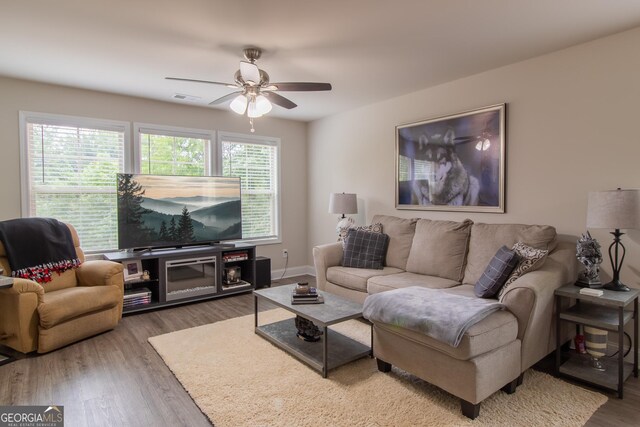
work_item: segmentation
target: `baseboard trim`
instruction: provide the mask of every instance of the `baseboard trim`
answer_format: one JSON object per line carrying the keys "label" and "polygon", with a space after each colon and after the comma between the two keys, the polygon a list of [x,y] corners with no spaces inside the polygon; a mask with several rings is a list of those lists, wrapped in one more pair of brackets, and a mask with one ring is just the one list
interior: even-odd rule
{"label": "baseboard trim", "polygon": [[[271,270],[271,280],[280,280],[281,278],[286,278],[303,275],[308,275],[315,276],[315,270],[313,266],[306,265],[308,266],[303,266],[291,267],[287,268],[285,273],[285,269]],[[283,272],[285,275],[283,277]]]}

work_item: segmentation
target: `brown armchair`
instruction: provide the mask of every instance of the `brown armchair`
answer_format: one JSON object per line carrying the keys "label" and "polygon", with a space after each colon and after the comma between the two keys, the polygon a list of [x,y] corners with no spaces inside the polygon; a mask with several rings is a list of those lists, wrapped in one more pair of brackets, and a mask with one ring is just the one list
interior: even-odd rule
{"label": "brown armchair", "polygon": [[[32,280],[16,278],[12,287],[7,289],[0,289],[0,338],[0,343],[24,353],[35,351],[45,353],[116,327],[122,315],[124,278],[122,264],[102,260],[86,261],[83,251],[79,246],[79,238],[73,226],[66,224],[70,229],[78,258],[83,262],[78,268],[65,271],[61,274],[53,273],[52,280],[42,285]],[[4,246],[0,241],[0,265],[7,275],[11,271]]]}

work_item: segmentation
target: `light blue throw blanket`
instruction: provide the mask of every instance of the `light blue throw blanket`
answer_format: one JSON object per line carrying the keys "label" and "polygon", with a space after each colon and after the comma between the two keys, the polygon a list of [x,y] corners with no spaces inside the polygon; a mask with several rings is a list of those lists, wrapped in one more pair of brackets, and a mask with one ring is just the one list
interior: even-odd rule
{"label": "light blue throw blanket", "polygon": [[503,309],[504,305],[496,301],[447,293],[440,290],[414,286],[375,294],[368,296],[364,302],[363,315],[368,320],[401,327],[421,333],[454,347],[458,346],[465,332],[473,325],[494,312]]}

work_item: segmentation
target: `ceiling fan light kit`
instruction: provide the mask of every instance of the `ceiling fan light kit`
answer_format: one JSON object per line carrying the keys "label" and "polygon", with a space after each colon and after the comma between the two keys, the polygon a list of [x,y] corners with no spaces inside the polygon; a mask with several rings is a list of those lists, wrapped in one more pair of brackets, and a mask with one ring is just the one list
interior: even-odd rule
{"label": "ceiling fan light kit", "polygon": [[230,106],[231,110],[241,115],[244,114],[247,108],[247,98],[243,95],[239,95],[231,102]]}
{"label": "ceiling fan light kit", "polygon": [[234,75],[235,84],[212,81],[170,77],[165,79],[221,85],[239,90],[221,97],[213,101],[209,105],[219,104],[231,100],[230,109],[238,114],[248,116],[251,126],[251,132],[255,132],[252,119],[260,117],[270,112],[275,104],[287,109],[291,109],[297,106],[294,102],[276,93],[276,91],[327,91],[332,89],[331,84],[327,83],[296,82],[276,83],[270,83],[268,74],[263,70],[259,69],[255,62],[262,54],[261,48],[244,48],[245,61],[240,61],[240,68]]}

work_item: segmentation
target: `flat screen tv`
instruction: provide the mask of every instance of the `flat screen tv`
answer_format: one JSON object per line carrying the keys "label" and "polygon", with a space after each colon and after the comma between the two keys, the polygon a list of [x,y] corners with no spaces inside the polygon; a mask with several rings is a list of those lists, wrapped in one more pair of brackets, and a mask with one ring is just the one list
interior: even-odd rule
{"label": "flat screen tv", "polygon": [[227,240],[242,239],[241,202],[241,183],[238,177],[215,177],[171,176],[132,174],[117,174],[118,243],[120,249],[171,247],[178,247],[201,244],[211,244]]}

